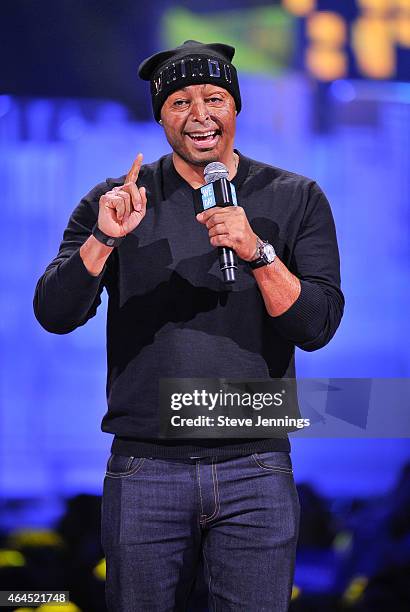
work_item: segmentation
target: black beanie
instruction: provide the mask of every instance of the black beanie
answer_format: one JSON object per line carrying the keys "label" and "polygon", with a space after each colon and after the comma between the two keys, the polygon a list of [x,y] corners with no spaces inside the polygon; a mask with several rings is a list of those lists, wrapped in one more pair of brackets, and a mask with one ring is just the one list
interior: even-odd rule
{"label": "black beanie", "polygon": [[220,43],[214,43],[206,44],[192,40],[187,40],[179,47],[166,51],[160,52],[144,60],[138,68],[138,74],[143,80],[150,81],[152,102],[155,119],[159,122],[162,105],[170,94],[185,86],[204,83],[209,83],[217,85],[225,89],[231,94],[235,101],[237,114],[241,109],[241,99],[236,69],[231,63],[235,51],[234,47]]}

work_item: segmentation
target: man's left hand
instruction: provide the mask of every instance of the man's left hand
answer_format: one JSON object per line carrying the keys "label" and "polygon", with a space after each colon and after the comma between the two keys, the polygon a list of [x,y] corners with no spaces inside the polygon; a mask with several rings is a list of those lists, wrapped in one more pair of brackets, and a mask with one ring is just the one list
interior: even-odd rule
{"label": "man's left hand", "polygon": [[220,207],[216,206],[209,209],[195,216],[199,222],[207,227],[211,245],[215,247],[230,247],[236,252],[237,256],[246,261],[252,260],[255,256],[257,241],[257,236],[253,231],[249,223],[243,208],[239,206],[234,206]]}

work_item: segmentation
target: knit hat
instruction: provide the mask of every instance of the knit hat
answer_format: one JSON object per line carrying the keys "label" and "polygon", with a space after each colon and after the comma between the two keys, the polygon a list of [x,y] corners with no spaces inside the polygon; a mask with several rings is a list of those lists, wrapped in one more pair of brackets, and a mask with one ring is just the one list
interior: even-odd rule
{"label": "knit hat", "polygon": [[155,118],[159,122],[162,105],[169,95],[185,86],[204,83],[209,83],[217,85],[225,89],[231,94],[235,101],[237,114],[241,109],[241,100],[236,68],[230,63],[236,51],[234,47],[220,43],[205,44],[194,40],[187,40],[180,46],[170,50],[157,53],[144,60],[138,68],[138,74],[143,80],[150,81],[153,110]]}

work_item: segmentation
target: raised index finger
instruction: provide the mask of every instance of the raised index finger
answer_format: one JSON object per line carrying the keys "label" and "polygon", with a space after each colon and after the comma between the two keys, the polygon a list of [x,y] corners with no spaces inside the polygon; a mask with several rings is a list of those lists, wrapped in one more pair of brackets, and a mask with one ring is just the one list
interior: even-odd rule
{"label": "raised index finger", "polygon": [[142,165],[143,155],[142,153],[139,153],[133,163],[130,170],[129,171],[126,176],[125,183],[131,182],[135,183],[138,177],[141,166]]}

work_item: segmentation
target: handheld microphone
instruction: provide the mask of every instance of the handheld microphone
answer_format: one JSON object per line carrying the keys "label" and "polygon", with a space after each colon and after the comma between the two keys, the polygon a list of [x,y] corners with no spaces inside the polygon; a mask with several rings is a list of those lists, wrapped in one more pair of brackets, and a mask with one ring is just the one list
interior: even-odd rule
{"label": "handheld microphone", "polygon": [[[227,180],[229,172],[226,166],[219,162],[211,162],[204,168],[204,177],[206,185],[194,191],[194,200],[195,210],[197,214],[215,206],[226,206],[237,205],[236,193],[234,185]],[[234,250],[228,247],[218,247],[220,269],[225,283],[231,284],[235,282],[235,271],[237,268],[237,258]]]}

